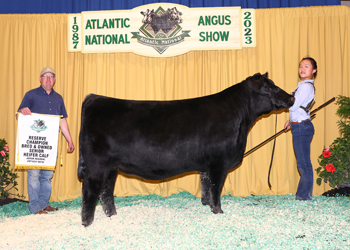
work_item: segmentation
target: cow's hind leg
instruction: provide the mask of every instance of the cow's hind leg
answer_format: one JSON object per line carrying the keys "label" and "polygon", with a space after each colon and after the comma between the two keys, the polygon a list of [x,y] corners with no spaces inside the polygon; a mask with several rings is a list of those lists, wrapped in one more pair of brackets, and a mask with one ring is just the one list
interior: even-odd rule
{"label": "cow's hind leg", "polygon": [[100,198],[104,212],[109,217],[117,214],[114,202],[114,198],[113,193],[117,176],[118,172],[118,170],[112,170],[109,174],[103,186],[100,196]]}
{"label": "cow's hind leg", "polygon": [[209,205],[210,203],[210,186],[209,173],[207,172],[200,172],[201,188],[201,201],[203,205]]}
{"label": "cow's hind leg", "polygon": [[81,213],[82,219],[82,223],[85,227],[91,225],[94,219],[94,215],[96,206],[97,204],[98,198],[100,194],[103,182],[103,176],[102,174],[99,176],[85,176],[84,181],[83,179],[82,194],[82,209]]}

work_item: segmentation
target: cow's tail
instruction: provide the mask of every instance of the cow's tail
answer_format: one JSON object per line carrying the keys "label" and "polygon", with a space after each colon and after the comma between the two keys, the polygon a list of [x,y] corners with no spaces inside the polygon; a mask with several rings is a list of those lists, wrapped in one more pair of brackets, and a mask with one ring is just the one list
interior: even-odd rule
{"label": "cow's tail", "polygon": [[84,179],[86,171],[86,167],[84,159],[82,153],[82,147],[83,143],[82,141],[83,133],[82,129],[83,129],[84,116],[85,108],[88,103],[95,98],[95,95],[89,94],[85,99],[82,105],[81,114],[81,126],[79,138],[79,157],[77,174],[79,179]]}
{"label": "cow's tail", "polygon": [[80,179],[84,179],[86,170],[86,166],[84,160],[84,159],[81,153],[81,149],[80,147],[79,154],[78,170],[77,174]]}

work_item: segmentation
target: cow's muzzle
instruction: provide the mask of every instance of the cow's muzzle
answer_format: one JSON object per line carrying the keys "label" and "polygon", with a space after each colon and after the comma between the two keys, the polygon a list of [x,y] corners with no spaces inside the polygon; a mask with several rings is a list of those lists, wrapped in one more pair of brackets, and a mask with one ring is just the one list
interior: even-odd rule
{"label": "cow's muzzle", "polygon": [[288,104],[290,107],[293,106],[293,105],[295,101],[295,97],[293,96],[291,96],[288,101]]}

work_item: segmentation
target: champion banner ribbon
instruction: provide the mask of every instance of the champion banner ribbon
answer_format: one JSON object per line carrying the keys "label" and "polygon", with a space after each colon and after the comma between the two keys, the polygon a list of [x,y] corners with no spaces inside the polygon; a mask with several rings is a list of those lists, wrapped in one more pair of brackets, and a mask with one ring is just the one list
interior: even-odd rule
{"label": "champion banner ribbon", "polygon": [[35,169],[54,170],[56,165],[59,129],[60,121],[60,116],[52,115],[45,115],[33,113],[30,115],[23,115],[19,113],[18,120],[16,154],[15,169]]}

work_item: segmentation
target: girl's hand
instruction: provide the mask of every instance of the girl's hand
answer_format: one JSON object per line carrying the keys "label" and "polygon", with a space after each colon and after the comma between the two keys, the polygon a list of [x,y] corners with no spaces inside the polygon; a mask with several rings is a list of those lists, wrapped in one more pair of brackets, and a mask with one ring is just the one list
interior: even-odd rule
{"label": "girl's hand", "polygon": [[289,119],[285,124],[284,126],[285,132],[289,131],[291,128]]}

